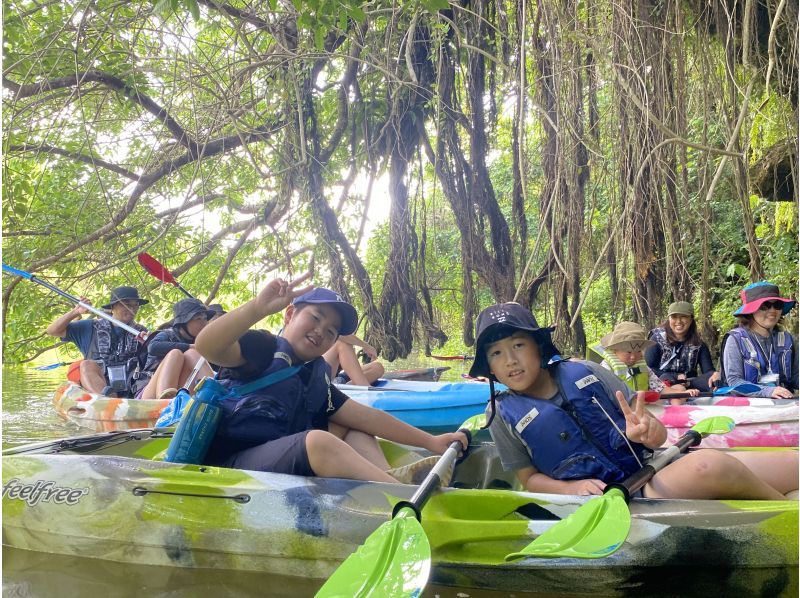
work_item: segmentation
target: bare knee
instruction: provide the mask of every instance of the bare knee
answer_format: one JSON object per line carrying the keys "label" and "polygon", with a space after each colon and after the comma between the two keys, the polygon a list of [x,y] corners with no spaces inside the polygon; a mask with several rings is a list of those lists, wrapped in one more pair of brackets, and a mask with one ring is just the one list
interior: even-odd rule
{"label": "bare knee", "polygon": [[318,430],[312,430],[307,433],[305,442],[307,451],[309,455],[313,454],[322,455],[339,447],[344,442],[329,431]]}
{"label": "bare knee", "polygon": [[98,375],[102,375],[102,371],[100,365],[96,362],[88,359],[84,359],[79,365],[79,369],[81,376],[91,375],[94,374]]}
{"label": "bare knee", "polygon": [[696,479],[713,484],[722,483],[727,485],[732,481],[738,479],[738,476],[745,472],[746,466],[736,459],[719,451],[711,449],[704,449],[693,452],[681,459]]}

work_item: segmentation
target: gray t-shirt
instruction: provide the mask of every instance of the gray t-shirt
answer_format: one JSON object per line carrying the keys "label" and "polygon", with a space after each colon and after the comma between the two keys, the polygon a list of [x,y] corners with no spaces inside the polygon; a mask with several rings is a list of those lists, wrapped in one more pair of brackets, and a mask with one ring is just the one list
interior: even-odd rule
{"label": "gray t-shirt", "polygon": [[[491,424],[489,430],[498,450],[503,468],[508,471],[513,471],[532,466],[532,456],[528,447],[514,428],[504,420],[498,411]],[[616,391],[621,391],[629,402],[635,395],[626,384],[610,371],[595,363],[582,360],[570,360],[584,365],[598,378],[612,400],[616,401],[615,396]],[[537,397],[540,398],[547,398],[561,402],[565,399],[559,390],[553,397]],[[490,415],[492,405],[488,405],[486,412],[487,419]]]}

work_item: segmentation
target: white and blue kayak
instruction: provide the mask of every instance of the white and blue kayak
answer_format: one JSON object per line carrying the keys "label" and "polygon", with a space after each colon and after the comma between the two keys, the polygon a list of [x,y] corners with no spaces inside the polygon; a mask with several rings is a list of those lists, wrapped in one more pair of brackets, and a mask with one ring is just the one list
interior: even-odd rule
{"label": "white and blue kayak", "polygon": [[[460,423],[475,415],[483,412],[490,398],[490,389],[487,383],[469,382],[443,383],[439,382],[406,382],[393,380],[382,386],[367,387],[347,385],[337,387],[352,399],[360,403],[389,413],[400,420],[433,433],[441,433],[451,431],[458,428]],[[496,389],[505,388],[501,385],[496,385]]]}

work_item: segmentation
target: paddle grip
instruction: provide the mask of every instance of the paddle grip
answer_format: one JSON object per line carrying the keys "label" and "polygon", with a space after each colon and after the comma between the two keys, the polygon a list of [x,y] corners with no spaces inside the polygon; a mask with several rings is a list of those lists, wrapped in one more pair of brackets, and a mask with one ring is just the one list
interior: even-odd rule
{"label": "paddle grip", "polygon": [[[454,441],[437,462],[420,485],[412,497],[407,501],[399,501],[394,507],[392,511],[392,519],[398,514],[398,512],[405,508],[410,508],[414,513],[417,520],[421,522],[421,511],[430,496],[442,483],[443,477],[450,465],[454,463],[459,452],[462,448],[461,441]],[[462,429],[460,431],[465,432],[470,439],[469,432]]]}

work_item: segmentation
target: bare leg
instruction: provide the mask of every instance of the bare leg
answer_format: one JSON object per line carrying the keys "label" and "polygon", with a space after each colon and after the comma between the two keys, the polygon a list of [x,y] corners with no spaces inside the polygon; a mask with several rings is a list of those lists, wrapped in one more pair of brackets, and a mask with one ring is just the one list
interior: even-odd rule
{"label": "bare leg", "polygon": [[101,367],[97,362],[88,359],[84,359],[79,366],[81,385],[87,390],[92,393],[101,394],[107,383]]}
{"label": "bare leg", "polygon": [[[181,387],[186,387],[190,375],[199,361],[203,357],[194,349],[188,349],[183,355],[183,365],[178,379],[180,382]],[[195,386],[199,381],[205,377],[213,377],[214,373],[210,366],[205,362],[187,388],[191,394]]]}
{"label": "bare leg", "polygon": [[323,354],[323,359],[327,362],[331,369],[332,376],[336,376],[339,370],[340,361],[339,358],[339,350],[341,345],[344,344],[342,341],[336,341],[332,347],[328,351]]}
{"label": "bare leg", "polygon": [[373,361],[362,366],[361,367],[363,374],[370,385],[380,378],[385,372],[384,366],[378,361]]}
{"label": "bare leg", "polygon": [[798,490],[798,467],[800,463],[798,451],[749,451],[733,452],[729,454],[743,463],[762,480],[782,494]]}
{"label": "bare leg", "polygon": [[159,364],[156,370],[142,393],[142,399],[151,400],[161,395],[166,389],[173,388],[178,388],[179,377],[182,370],[184,361],[183,352],[178,349],[172,349]]}
{"label": "bare leg", "polygon": [[[645,488],[645,497],[652,498],[711,499],[782,499],[784,494],[763,480],[746,466],[741,460],[724,453],[710,449],[702,449],[689,454],[669,465],[657,474]],[[795,486],[797,478],[797,458],[794,462]],[[783,473],[788,477],[788,471]]]}
{"label": "bare leg", "polygon": [[360,455],[374,465],[384,471],[390,468],[376,438],[373,436],[360,431],[353,430],[332,422],[328,422],[328,431],[333,435],[342,440],[356,451]]}
{"label": "bare leg", "polygon": [[355,385],[368,386],[371,382],[365,375],[357,358],[354,347],[346,343],[337,341],[337,345],[341,344],[339,351],[339,358],[342,369],[347,373],[350,378],[350,383]]}
{"label": "bare leg", "polygon": [[332,434],[321,430],[311,430],[306,437],[306,447],[310,466],[318,477],[335,477],[368,481],[389,482],[395,483],[395,479],[357,453],[351,446]]}

